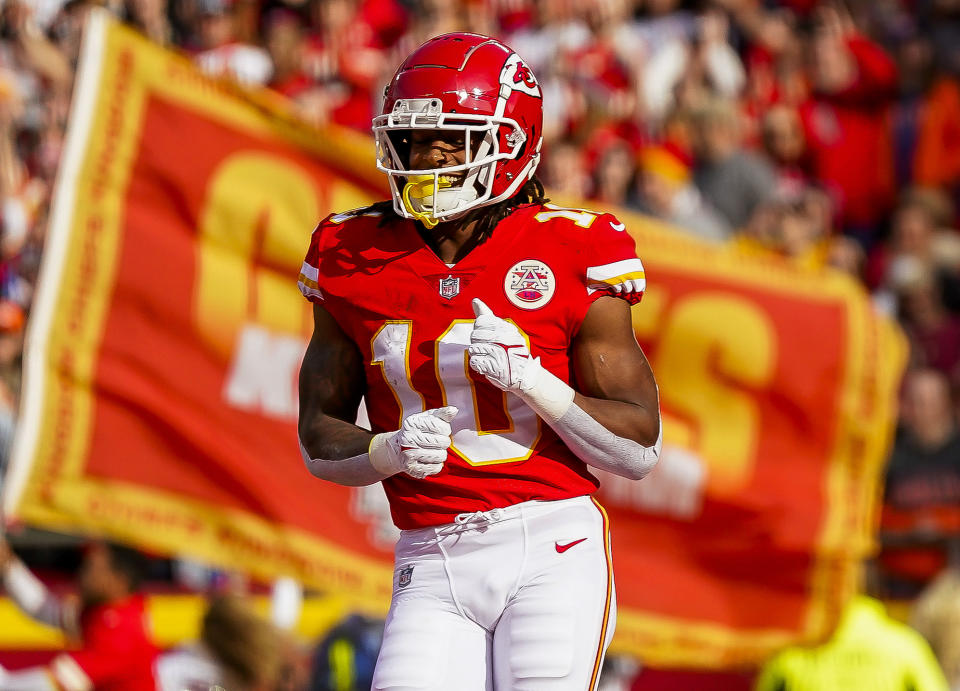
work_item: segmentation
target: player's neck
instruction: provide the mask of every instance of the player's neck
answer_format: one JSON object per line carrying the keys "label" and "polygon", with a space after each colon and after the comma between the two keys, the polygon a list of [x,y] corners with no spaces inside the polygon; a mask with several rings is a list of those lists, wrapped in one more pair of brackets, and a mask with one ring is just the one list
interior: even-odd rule
{"label": "player's neck", "polygon": [[477,223],[475,220],[464,223],[458,220],[442,223],[431,229],[427,229],[418,223],[418,231],[426,243],[444,263],[451,264],[458,262],[480,243],[476,228]]}

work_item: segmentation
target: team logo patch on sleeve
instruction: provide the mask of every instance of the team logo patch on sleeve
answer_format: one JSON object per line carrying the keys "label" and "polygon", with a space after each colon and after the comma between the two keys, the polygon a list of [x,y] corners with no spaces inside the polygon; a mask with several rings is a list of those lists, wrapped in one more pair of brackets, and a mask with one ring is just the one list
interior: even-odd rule
{"label": "team logo patch on sleeve", "polygon": [[508,271],[504,280],[504,290],[509,301],[514,305],[522,309],[531,310],[543,307],[552,299],[556,289],[556,281],[553,271],[544,263],[535,259],[529,259],[514,264]]}

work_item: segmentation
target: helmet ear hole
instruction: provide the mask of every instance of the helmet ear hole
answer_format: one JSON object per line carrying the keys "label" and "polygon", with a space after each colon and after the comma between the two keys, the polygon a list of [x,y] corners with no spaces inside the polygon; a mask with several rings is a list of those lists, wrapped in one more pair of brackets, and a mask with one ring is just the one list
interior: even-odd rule
{"label": "helmet ear hole", "polygon": [[519,149],[516,154],[515,158],[520,158],[524,155],[527,145],[528,141],[524,140],[521,144]]}
{"label": "helmet ear hole", "polygon": [[[514,160],[521,159],[524,155],[530,142],[536,139],[536,127],[531,125],[530,132],[530,136],[523,139],[520,143],[519,147],[513,157]],[[508,142],[510,139],[510,135],[508,135]]]}

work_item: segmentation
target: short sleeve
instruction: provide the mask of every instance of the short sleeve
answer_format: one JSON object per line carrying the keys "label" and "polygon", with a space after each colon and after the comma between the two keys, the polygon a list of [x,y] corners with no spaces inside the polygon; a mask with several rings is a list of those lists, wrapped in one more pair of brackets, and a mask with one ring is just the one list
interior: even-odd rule
{"label": "short sleeve", "polygon": [[640,302],[646,287],[645,271],[641,261],[637,255],[635,242],[623,223],[610,214],[602,214],[591,226],[586,251],[582,280],[590,303],[601,296],[608,295],[626,300],[631,305]]}
{"label": "short sleeve", "polygon": [[320,284],[320,275],[319,271],[321,254],[323,233],[326,224],[326,220],[318,225],[312,234],[309,247],[298,277],[298,287],[303,296],[309,301],[320,304],[324,303],[324,296]]}

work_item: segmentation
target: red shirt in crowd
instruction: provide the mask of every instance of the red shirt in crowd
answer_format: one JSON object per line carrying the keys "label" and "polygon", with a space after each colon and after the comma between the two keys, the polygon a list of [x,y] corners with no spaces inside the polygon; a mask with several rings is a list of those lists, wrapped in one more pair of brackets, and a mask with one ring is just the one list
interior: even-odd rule
{"label": "red shirt in crowd", "polygon": [[121,601],[86,608],[81,615],[82,647],[78,650],[59,655],[50,663],[50,670],[59,687],[67,691],[156,691],[154,668],[157,651],[147,632],[145,602],[142,596],[134,595]]}
{"label": "red shirt in crowd", "polygon": [[800,111],[806,135],[812,177],[821,181],[836,197],[843,225],[874,227],[891,208],[895,198],[891,141],[889,134],[888,108],[897,85],[897,72],[893,61],[880,47],[859,36],[848,40],[847,45],[857,65],[857,78],[849,87],[837,93],[815,95],[800,107]]}

